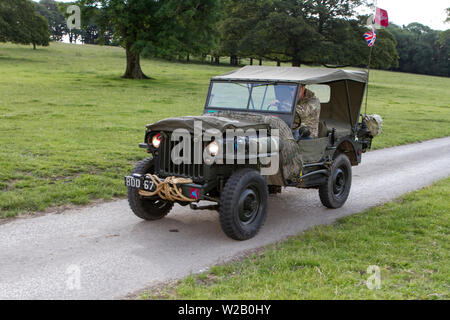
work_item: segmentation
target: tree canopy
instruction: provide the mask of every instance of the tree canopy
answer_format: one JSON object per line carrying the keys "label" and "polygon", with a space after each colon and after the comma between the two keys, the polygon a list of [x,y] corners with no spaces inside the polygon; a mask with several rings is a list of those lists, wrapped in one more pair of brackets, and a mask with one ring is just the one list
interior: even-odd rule
{"label": "tree canopy", "polygon": [[[204,59],[208,53],[218,62],[220,56],[229,56],[231,64],[238,65],[239,58],[264,59],[280,62],[291,62],[294,67],[304,64],[334,66],[363,66],[367,64],[369,50],[362,34],[368,30],[366,26],[367,16],[358,16],[356,10],[359,5],[368,4],[369,0],[186,0],[74,0],[82,9],[82,25],[80,30],[68,30],[64,16],[68,3],[62,3],[51,0],[41,0],[36,6],[36,11],[48,20],[51,40],[59,41],[66,35],[76,41],[79,37],[83,43],[94,44],[121,45],[126,49],[127,62],[124,78],[147,79],[140,66],[141,55],[171,59],[190,59],[191,55]],[[377,42],[373,50],[372,68],[391,69],[401,71],[449,76],[449,31],[436,31],[416,22],[404,27],[394,25],[377,31]],[[42,18],[32,18],[30,9],[33,4],[28,0],[2,0],[0,4],[0,26],[6,26],[0,30],[0,41],[8,41],[38,45],[47,43]],[[18,7],[27,9],[18,12]]]}
{"label": "tree canopy", "polygon": [[[364,26],[367,17],[357,17],[355,9],[366,1],[359,0],[308,0],[304,1],[290,0],[225,0],[225,16],[220,25],[221,37],[219,53],[223,55],[251,57],[262,57],[280,62],[292,62],[293,67],[305,64],[343,65],[362,65],[367,63],[368,50],[362,36],[366,30]],[[376,51],[380,52],[379,58],[375,62],[378,67],[388,68],[397,66],[398,58],[394,36],[387,31],[381,31]]]}
{"label": "tree canopy", "polygon": [[428,27],[418,23],[413,23],[402,27],[392,24],[388,30],[394,34],[397,42],[397,48],[400,57],[398,66],[394,70],[405,72],[425,74],[433,75],[450,76],[450,65],[449,61],[450,47],[450,30],[444,31],[439,31],[433,30]]}
{"label": "tree canopy", "polygon": [[39,45],[45,46],[49,44],[49,29],[47,20],[40,15],[36,13],[34,3],[28,0],[2,0],[0,3],[0,42],[10,42],[22,44],[33,44],[34,50],[38,44]]}
{"label": "tree canopy", "polygon": [[142,72],[140,65],[140,56],[143,52],[150,55],[171,56],[178,54],[200,53],[210,43],[214,42],[214,29],[210,27],[215,21],[215,15],[219,10],[219,0],[187,0],[183,1],[173,0],[127,0],[81,0],[80,3],[87,6],[100,8],[114,29],[115,36],[125,49],[127,58],[127,67],[123,78],[144,79],[148,77]]}
{"label": "tree canopy", "polygon": [[41,15],[47,20],[49,26],[50,36],[50,40],[55,41],[62,41],[63,37],[68,31],[66,20],[64,16],[60,10],[57,2],[53,0],[40,0],[39,3],[36,3],[36,11]]}

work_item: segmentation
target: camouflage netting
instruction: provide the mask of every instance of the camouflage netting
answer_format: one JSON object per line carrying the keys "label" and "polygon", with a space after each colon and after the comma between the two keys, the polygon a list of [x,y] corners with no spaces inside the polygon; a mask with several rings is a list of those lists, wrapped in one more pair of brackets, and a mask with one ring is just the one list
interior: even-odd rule
{"label": "camouflage netting", "polygon": [[206,115],[200,116],[191,116],[168,118],[147,126],[147,129],[153,131],[174,131],[180,129],[184,129],[190,132],[195,132],[196,128],[199,128],[197,123],[201,123],[201,127],[203,131],[214,129],[224,132],[228,129],[240,129],[247,130],[251,128],[256,130],[261,129],[267,129],[267,124],[259,122],[244,120],[235,120],[231,118],[217,116],[213,117]]}
{"label": "camouflage netting", "polygon": [[365,120],[369,130],[370,131],[372,136],[375,137],[381,134],[382,132],[383,124],[383,120],[381,116],[377,115],[367,115],[364,117],[364,121]]}
{"label": "camouflage netting", "polygon": [[301,155],[301,151],[299,145],[294,138],[291,130],[287,124],[278,117],[258,114],[224,111],[220,111],[215,113],[207,114],[207,116],[216,117],[222,117],[235,120],[269,125],[270,129],[278,129],[279,131],[282,148],[281,153],[281,160],[283,164],[283,174],[285,179],[288,180],[294,181],[298,180],[303,167],[303,163]]}

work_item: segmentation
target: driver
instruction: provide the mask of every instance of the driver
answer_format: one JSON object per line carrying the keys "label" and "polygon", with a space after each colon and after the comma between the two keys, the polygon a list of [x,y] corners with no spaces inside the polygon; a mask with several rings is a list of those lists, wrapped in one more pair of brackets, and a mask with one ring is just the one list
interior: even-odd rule
{"label": "driver", "polygon": [[294,130],[297,132],[301,127],[305,127],[310,130],[310,138],[318,138],[319,134],[319,124],[320,120],[321,104],[319,99],[315,95],[312,91],[308,90],[304,84],[300,90],[298,103],[296,113],[294,124]]}

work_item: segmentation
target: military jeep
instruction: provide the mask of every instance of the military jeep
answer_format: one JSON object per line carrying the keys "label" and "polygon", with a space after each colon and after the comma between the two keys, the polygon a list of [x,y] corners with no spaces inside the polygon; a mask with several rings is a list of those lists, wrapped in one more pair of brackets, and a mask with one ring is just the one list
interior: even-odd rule
{"label": "military jeep", "polygon": [[[128,188],[128,201],[133,212],[139,217],[146,220],[157,220],[166,216],[176,204],[187,206],[194,210],[218,210],[221,227],[225,234],[235,240],[245,240],[254,237],[265,222],[268,209],[269,194],[281,193],[285,187],[318,189],[319,197],[323,205],[331,209],[342,207],[348,199],[352,181],[352,167],[360,164],[362,154],[370,149],[374,133],[369,130],[361,111],[362,104],[367,82],[367,73],[335,69],[307,68],[254,67],[249,66],[211,79],[203,115],[166,119],[147,126],[144,143],[140,144],[151,156],[137,164],[131,175],[125,177],[125,184]],[[318,137],[294,138],[296,109],[302,85],[316,94],[321,106]]]}

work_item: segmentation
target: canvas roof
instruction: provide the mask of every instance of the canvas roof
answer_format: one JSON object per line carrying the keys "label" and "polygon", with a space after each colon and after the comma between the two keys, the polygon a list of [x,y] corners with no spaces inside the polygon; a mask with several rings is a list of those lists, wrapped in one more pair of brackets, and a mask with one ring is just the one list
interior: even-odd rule
{"label": "canvas roof", "polygon": [[367,73],[360,71],[354,71],[338,69],[324,68],[315,68],[283,67],[255,66],[247,66],[223,75],[218,76],[211,78],[214,80],[237,81],[265,81],[292,82],[304,84],[316,84],[325,83],[343,80],[349,80],[363,83],[367,83]]}

